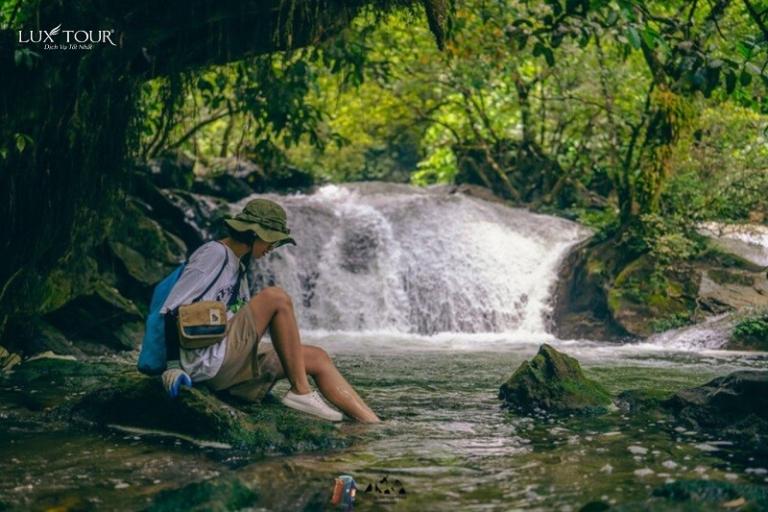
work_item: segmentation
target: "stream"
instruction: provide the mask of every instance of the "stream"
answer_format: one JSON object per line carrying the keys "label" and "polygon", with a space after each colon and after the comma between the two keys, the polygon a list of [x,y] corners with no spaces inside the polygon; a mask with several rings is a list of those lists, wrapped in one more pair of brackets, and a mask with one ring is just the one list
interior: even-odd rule
{"label": "stream", "polygon": [[[334,476],[352,474],[361,490],[387,476],[390,483],[399,480],[406,493],[395,498],[384,494],[358,493],[357,510],[395,509],[400,510],[577,510],[588,502],[622,503],[646,500],[652,487],[676,479],[711,479],[742,483],[768,484],[768,461],[758,460],[731,445],[729,440],[700,434],[679,426],[626,415],[618,411],[597,418],[557,418],[522,416],[502,409],[496,395],[499,386],[524,359],[534,355],[537,344],[516,344],[503,349],[498,341],[463,343],[461,339],[445,340],[450,350],[425,340],[404,350],[407,341],[373,337],[364,340],[310,336],[304,341],[327,347],[339,366],[384,421],[375,427],[344,423],[340,428],[357,439],[351,448],[336,452],[252,460],[242,453],[198,446],[185,441],[121,432],[101,434],[51,430],[35,423],[0,425],[0,499],[11,510],[98,510],[132,510],[146,508],[157,493],[195,480],[218,479],[231,476],[273,491],[261,501],[266,510],[297,510],[303,502],[311,509],[329,497]],[[696,353],[580,342],[554,344],[580,360],[588,374],[615,392],[625,389],[678,390],[739,369],[768,369],[768,355],[710,351]],[[273,392],[280,396],[288,387],[281,382]]]}

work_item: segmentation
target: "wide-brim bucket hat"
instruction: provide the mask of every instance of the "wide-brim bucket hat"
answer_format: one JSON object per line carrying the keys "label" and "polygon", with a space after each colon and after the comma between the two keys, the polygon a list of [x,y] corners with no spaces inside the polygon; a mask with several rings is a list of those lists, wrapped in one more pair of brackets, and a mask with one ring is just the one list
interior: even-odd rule
{"label": "wide-brim bucket hat", "polygon": [[287,216],[285,210],[278,204],[270,200],[260,198],[249,201],[240,213],[232,218],[225,219],[225,223],[237,231],[250,231],[254,233],[261,239],[267,242],[273,243],[275,247],[289,243],[295,245],[295,241],[290,235],[290,230],[287,225]]}

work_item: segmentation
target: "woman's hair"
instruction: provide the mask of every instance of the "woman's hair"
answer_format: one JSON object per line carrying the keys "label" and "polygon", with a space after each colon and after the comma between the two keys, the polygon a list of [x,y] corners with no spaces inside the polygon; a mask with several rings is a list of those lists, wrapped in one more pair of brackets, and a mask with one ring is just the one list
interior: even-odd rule
{"label": "woman's hair", "polygon": [[237,241],[248,245],[252,245],[255,241],[259,239],[257,235],[251,231],[239,231],[227,225],[227,229],[229,237]]}

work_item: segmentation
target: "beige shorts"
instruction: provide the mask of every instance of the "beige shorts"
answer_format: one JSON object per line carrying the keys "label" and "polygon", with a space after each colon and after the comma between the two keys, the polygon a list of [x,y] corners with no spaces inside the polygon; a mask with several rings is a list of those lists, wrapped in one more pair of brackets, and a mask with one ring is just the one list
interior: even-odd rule
{"label": "beige shorts", "polygon": [[284,375],[283,369],[278,356],[271,344],[261,342],[251,307],[244,306],[229,321],[227,335],[225,356],[220,369],[212,379],[208,380],[207,384],[217,391],[226,389],[232,395],[251,401],[261,401],[277,380]]}

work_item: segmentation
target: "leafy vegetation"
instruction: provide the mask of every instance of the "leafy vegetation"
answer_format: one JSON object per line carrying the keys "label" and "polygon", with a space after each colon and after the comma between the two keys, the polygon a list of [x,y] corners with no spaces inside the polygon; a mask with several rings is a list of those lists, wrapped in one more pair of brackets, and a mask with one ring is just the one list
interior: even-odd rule
{"label": "leafy vegetation", "polygon": [[745,345],[753,345],[764,348],[768,346],[768,310],[756,311],[741,318],[734,327],[732,333],[732,339],[736,344]]}

